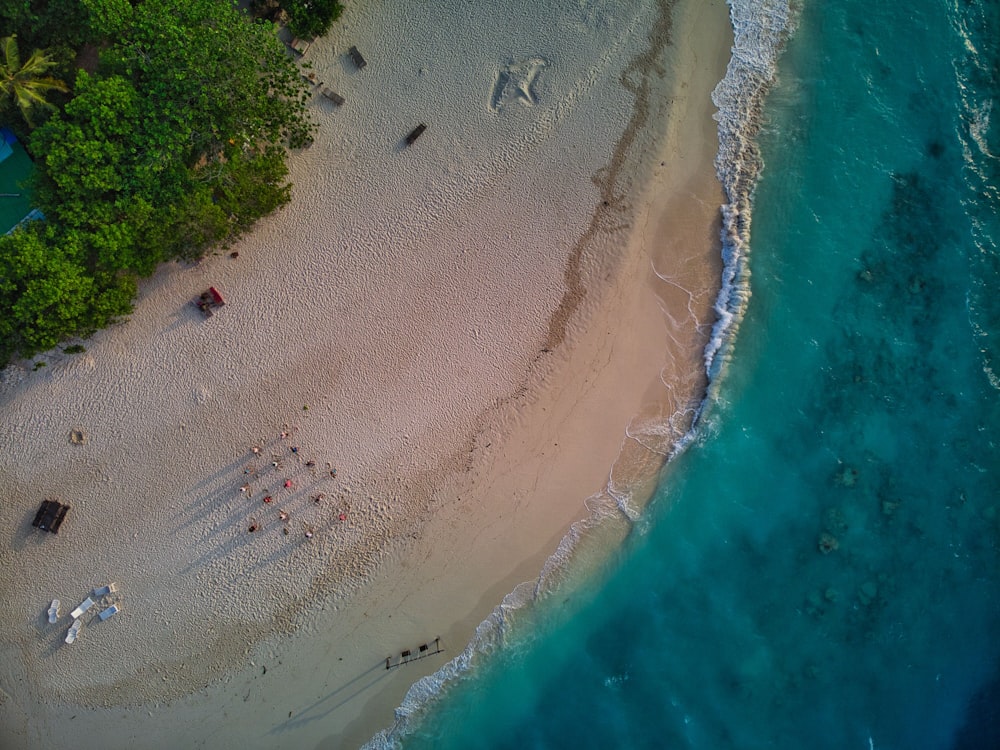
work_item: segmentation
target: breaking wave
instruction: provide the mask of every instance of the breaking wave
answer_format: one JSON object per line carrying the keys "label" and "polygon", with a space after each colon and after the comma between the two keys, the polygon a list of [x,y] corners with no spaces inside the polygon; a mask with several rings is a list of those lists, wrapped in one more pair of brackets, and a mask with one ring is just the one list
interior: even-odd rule
{"label": "breaking wave", "polygon": [[[777,58],[792,28],[796,13],[787,0],[729,0],[735,42],[725,76],[713,92],[720,146],[714,165],[728,201],[721,208],[723,223],[722,236],[723,274],[715,305],[717,318],[704,353],[704,364],[710,386],[682,433],[668,419],[663,428],[671,438],[667,461],[683,451],[697,435],[701,414],[712,398],[750,295],[747,263],[753,193],[763,166],[756,141],[760,129],[762,104],[775,78]],[[577,560],[581,544],[597,528],[612,522],[634,523],[640,514],[630,503],[628,488],[616,489],[613,475],[605,492],[586,500],[590,517],[573,525],[546,563],[537,580],[516,586],[478,627],[466,648],[438,671],[415,682],[396,711],[394,725],[378,733],[364,746],[366,750],[398,749],[445,689],[466,676],[506,643],[519,615],[563,580],[571,560]]]}

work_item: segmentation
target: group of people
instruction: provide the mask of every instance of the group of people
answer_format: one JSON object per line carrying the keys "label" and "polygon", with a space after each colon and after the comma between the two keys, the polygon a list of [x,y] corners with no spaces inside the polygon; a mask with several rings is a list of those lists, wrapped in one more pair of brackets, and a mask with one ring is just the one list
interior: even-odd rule
{"label": "group of people", "polygon": [[[285,535],[290,535],[289,520],[290,514],[284,508],[279,508],[278,516],[283,524],[281,532]],[[261,529],[261,525],[255,517],[251,517],[247,533],[254,533]],[[253,496],[252,485],[248,482],[240,487],[240,493],[249,496]],[[280,434],[280,440],[286,440],[291,437],[294,429],[286,426]],[[277,471],[283,467],[279,456],[274,456],[270,466]],[[304,538],[311,539],[314,535],[314,528],[308,525],[304,525]],[[326,496],[322,492],[311,497],[315,504],[319,505]],[[244,468],[244,475],[256,475],[256,467],[251,465]],[[291,489],[295,487],[294,480],[286,478],[283,484],[284,489]],[[268,494],[261,498],[264,504],[270,504],[274,501],[272,495]],[[254,455],[259,456],[262,450],[259,445],[255,445],[250,449]],[[337,470],[328,463],[330,478],[336,478]],[[290,448],[291,453],[297,456],[299,452],[299,446],[293,444]],[[315,467],[315,461],[310,460],[305,462],[306,467],[311,469]],[[346,513],[341,513],[339,517],[341,521],[346,520]]]}

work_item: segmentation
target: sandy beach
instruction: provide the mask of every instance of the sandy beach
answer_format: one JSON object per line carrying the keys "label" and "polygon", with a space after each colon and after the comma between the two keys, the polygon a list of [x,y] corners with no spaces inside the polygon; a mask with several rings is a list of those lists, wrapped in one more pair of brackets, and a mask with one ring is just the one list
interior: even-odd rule
{"label": "sandy beach", "polygon": [[[702,356],[720,273],[718,208],[723,198],[712,165],[717,146],[709,94],[725,70],[732,38],[723,1],[627,4],[590,0],[525,4],[518,9],[446,0],[433,3],[351,3],[329,37],[315,41],[303,55],[318,79],[346,99],[339,107],[317,92],[310,106],[319,128],[314,145],[291,158],[292,202],[234,246],[193,266],[168,265],[142,284],[132,319],[88,339],[83,355],[53,353],[0,372],[0,599],[0,744],[14,749],[88,744],[103,747],[357,747],[388,725],[411,684],[460,654],[481,622],[518,583],[535,580],[572,525],[600,508],[628,523],[673,441],[685,431],[704,387]],[[39,502],[52,497],[72,506],[57,536],[30,527]],[[76,643],[64,643],[73,608],[109,581],[118,587],[88,612]],[[225,294],[227,304],[207,319],[190,302],[211,285]],[[356,44],[369,63],[359,71],[345,52]],[[403,139],[420,122],[428,128],[410,148]],[[45,614],[53,598],[62,603],[56,624]],[[113,603],[122,611],[103,622],[96,613]],[[405,650],[421,658],[396,666]]]}

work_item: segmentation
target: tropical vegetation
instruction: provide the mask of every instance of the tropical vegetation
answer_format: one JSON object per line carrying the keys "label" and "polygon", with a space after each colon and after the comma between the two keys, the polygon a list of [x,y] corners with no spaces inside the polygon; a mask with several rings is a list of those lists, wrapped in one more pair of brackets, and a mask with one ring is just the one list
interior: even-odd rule
{"label": "tropical vegetation", "polygon": [[[304,109],[309,89],[268,21],[255,21],[228,0],[6,0],[0,9],[3,83],[0,118],[17,132],[36,162],[36,174],[30,189],[46,220],[29,223],[0,239],[0,365],[47,350],[71,337],[87,335],[130,313],[138,279],[151,273],[164,261],[196,258],[245,232],[261,217],[287,203],[290,195],[286,164],[288,149],[309,145],[313,128]],[[80,24],[72,28],[54,21],[53,5]],[[34,52],[22,65],[17,44]]]}
{"label": "tropical vegetation", "polygon": [[326,34],[342,12],[343,8],[339,0],[252,0],[250,7],[252,13],[257,17],[287,23],[289,29],[295,36],[305,39],[312,39]]}
{"label": "tropical vegetation", "polygon": [[35,50],[22,65],[16,35],[0,38],[0,96],[13,100],[28,127],[33,127],[32,113],[39,108],[53,110],[57,108],[46,97],[55,91],[66,93],[69,89],[63,81],[48,75],[48,71],[58,64],[41,50]]}

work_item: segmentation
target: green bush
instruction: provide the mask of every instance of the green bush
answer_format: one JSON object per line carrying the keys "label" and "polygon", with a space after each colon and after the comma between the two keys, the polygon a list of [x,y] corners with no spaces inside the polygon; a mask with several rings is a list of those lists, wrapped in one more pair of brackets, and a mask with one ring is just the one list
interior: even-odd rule
{"label": "green bush", "polygon": [[280,5],[289,15],[288,27],[295,36],[308,39],[324,36],[342,13],[343,7],[337,0],[281,0]]}

